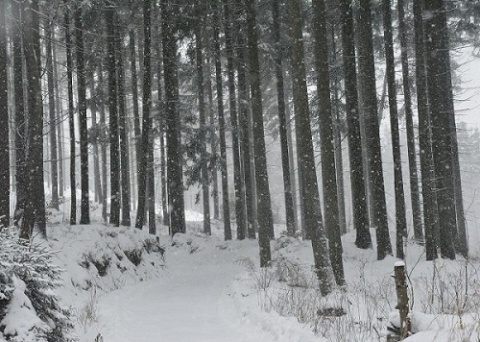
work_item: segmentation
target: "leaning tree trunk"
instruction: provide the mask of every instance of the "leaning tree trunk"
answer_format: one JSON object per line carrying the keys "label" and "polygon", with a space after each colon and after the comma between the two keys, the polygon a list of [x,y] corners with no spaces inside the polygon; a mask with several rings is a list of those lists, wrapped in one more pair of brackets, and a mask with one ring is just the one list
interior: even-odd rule
{"label": "leaning tree trunk", "polygon": [[52,37],[53,25],[49,17],[45,22],[46,27],[45,31],[46,49],[46,62],[47,84],[48,93],[49,113],[49,119],[50,123],[49,127],[50,149],[50,154],[51,176],[52,181],[51,185],[52,197],[50,207],[59,210],[58,174],[57,145],[57,131],[56,127],[59,123],[57,121],[55,95],[53,62],[52,43]]}

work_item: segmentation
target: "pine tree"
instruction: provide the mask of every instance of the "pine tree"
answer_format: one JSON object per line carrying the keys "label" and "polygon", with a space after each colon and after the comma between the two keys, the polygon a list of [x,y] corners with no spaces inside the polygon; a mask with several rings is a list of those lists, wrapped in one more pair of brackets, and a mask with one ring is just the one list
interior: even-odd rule
{"label": "pine tree", "polygon": [[2,195],[0,199],[0,228],[9,226],[10,218],[10,168],[9,155],[10,151],[9,130],[8,96],[7,57],[7,41],[5,17],[5,9],[6,5],[5,1],[1,1],[0,4],[0,124],[0,160],[2,161],[0,164],[0,191]]}

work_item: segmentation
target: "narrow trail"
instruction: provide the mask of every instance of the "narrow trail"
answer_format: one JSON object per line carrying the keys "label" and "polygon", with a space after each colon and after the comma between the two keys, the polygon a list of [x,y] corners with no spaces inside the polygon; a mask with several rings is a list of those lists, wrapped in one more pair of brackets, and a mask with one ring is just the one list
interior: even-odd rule
{"label": "narrow trail", "polygon": [[99,308],[101,331],[105,342],[194,342],[256,342],[260,340],[266,342],[270,340],[264,331],[258,327],[250,327],[234,317],[226,314],[225,306],[229,306],[229,287],[237,275],[245,271],[237,262],[240,258],[255,256],[258,252],[257,244],[253,241],[247,241],[242,244],[217,242],[218,245],[199,249],[191,254],[183,249],[170,248],[167,253],[165,277],[138,284],[134,287],[112,292],[100,299]]}

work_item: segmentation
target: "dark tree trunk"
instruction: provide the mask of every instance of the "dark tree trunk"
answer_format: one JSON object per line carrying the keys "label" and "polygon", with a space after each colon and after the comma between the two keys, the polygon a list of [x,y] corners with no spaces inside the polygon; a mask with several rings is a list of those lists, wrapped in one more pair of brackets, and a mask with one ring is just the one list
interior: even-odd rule
{"label": "dark tree trunk", "polygon": [[455,190],[453,182],[452,140],[450,116],[455,114],[452,112],[451,97],[450,63],[449,56],[448,31],[445,5],[443,0],[425,0],[425,9],[431,16],[424,16],[425,24],[426,61],[427,69],[427,83],[431,115],[432,139],[432,149],[434,160],[434,166],[436,178],[436,189],[440,227],[440,239],[439,244],[442,257],[455,259],[454,237],[457,227],[455,200]]}
{"label": "dark tree trunk", "polygon": [[416,81],[419,124],[419,143],[421,170],[421,174],[423,202],[423,213],[425,229],[426,255],[426,260],[432,260],[437,258],[437,229],[438,231],[437,204],[434,190],[435,186],[434,175],[432,174],[433,166],[432,147],[430,125],[430,114],[428,105],[426,71],[425,50],[424,41],[425,39],[422,15],[423,7],[423,0],[418,0],[413,3],[415,42],[416,72]]}
{"label": "dark tree trunk", "polygon": [[110,5],[105,8],[107,36],[107,57],[108,79],[108,83],[109,123],[110,131],[109,133],[110,147],[110,223],[117,227],[120,225],[120,173],[119,138],[119,128],[117,106],[117,87],[116,72],[115,37],[115,15],[114,8]]}
{"label": "dark tree trunk", "polygon": [[51,182],[52,198],[50,207],[59,210],[58,177],[57,142],[57,130],[56,105],[54,79],[52,43],[52,34],[53,26],[51,20],[48,18],[45,22],[46,27],[45,31],[46,49],[46,61],[47,83],[48,94],[49,112],[49,119],[50,123],[49,127],[50,149],[50,156],[51,174],[52,184]]}
{"label": "dark tree trunk", "polygon": [[15,101],[15,149],[16,175],[16,204],[14,216],[14,223],[17,224],[23,215],[25,200],[25,195],[26,179],[25,175],[26,131],[25,106],[24,103],[24,78],[23,74],[24,70],[23,65],[22,40],[23,14],[23,4],[15,1],[11,3],[13,21],[17,21],[18,25],[13,25],[12,31],[13,51],[14,84],[13,85]]}
{"label": "dark tree trunk", "polygon": [[2,161],[0,164],[0,192],[2,195],[0,198],[0,230],[4,227],[8,227],[10,222],[10,155],[9,127],[8,100],[8,86],[7,63],[7,45],[6,22],[5,12],[6,8],[6,2],[1,0],[0,5],[0,122],[2,123],[0,126],[0,160]]}
{"label": "dark tree trunk", "polygon": [[341,0],[343,61],[345,76],[345,85],[349,151],[350,169],[350,174],[352,193],[353,225],[356,232],[356,238],[355,245],[359,248],[366,249],[371,247],[371,237],[369,228],[367,207],[366,204],[367,199],[364,176],[364,166],[362,156],[362,143],[358,105],[356,66],[352,5],[351,0]]}
{"label": "dark tree trunk", "polygon": [[213,11],[214,50],[216,83],[217,99],[218,124],[219,128],[220,154],[220,165],[222,189],[222,196],[224,231],[224,236],[225,240],[232,240],[232,235],[230,221],[229,194],[227,166],[227,158],[225,132],[225,124],[224,111],[223,94],[221,56],[220,51],[219,31],[221,25],[219,12],[220,8],[216,2],[214,2]]}
{"label": "dark tree trunk", "polygon": [[402,170],[399,129],[395,77],[395,65],[393,43],[393,34],[391,14],[391,4],[390,0],[383,0],[384,35],[384,39],[386,63],[386,72],[388,91],[388,95],[390,114],[390,119],[392,146],[394,166],[395,211],[396,233],[396,257],[400,259],[404,259],[403,238],[407,236],[405,204]]}
{"label": "dark tree trunk", "polygon": [[80,224],[90,224],[89,205],[89,186],[88,153],[88,142],[87,119],[86,92],[86,81],[84,57],[83,27],[82,10],[79,4],[75,10],[75,32],[77,81],[79,118],[80,148],[81,189],[81,211]]}
{"label": "dark tree trunk", "polygon": [[169,183],[169,189],[168,193],[170,212],[170,229],[172,234],[186,232],[184,207],[183,180],[181,152],[180,146],[181,142],[180,129],[181,119],[178,108],[179,93],[178,88],[177,63],[176,61],[177,55],[177,47],[174,26],[174,18],[172,14],[172,3],[164,1],[161,5],[163,21],[162,22],[162,34],[164,71],[165,95],[166,106],[165,111],[166,124],[167,128],[167,171]]}
{"label": "dark tree trunk", "polygon": [[380,142],[378,113],[376,89],[372,34],[372,18],[370,0],[360,0],[359,13],[359,44],[358,48],[359,52],[359,61],[360,79],[364,87],[365,121],[365,126],[367,138],[366,141],[368,153],[369,169],[369,174],[371,178],[371,191],[374,216],[374,223],[376,228],[377,242],[377,256],[378,260],[382,260],[388,255],[392,253],[388,227],[384,183]]}
{"label": "dark tree trunk", "polygon": [[203,20],[199,20],[197,30],[195,34],[196,44],[196,72],[197,78],[198,100],[199,122],[200,135],[199,135],[201,171],[200,181],[202,189],[203,216],[203,229],[204,233],[209,235],[211,234],[210,215],[209,181],[208,173],[206,149],[206,128],[205,105],[204,82],[204,71],[203,64],[204,66],[203,47],[201,29],[204,22]]}
{"label": "dark tree trunk", "polygon": [[246,232],[245,197],[241,195],[245,192],[243,190],[244,184],[242,175],[240,154],[239,133],[239,126],[237,114],[236,100],[235,77],[234,60],[235,54],[232,33],[233,35],[233,23],[231,13],[231,5],[228,0],[224,0],[225,36],[225,40],[227,55],[227,70],[228,78],[229,100],[230,116],[232,140],[232,152],[234,171],[234,183],[235,207],[237,230],[237,239],[241,240],[245,238]]}
{"label": "dark tree trunk", "polygon": [[[118,28],[115,33],[116,48],[117,56],[117,74],[118,86],[117,84],[119,106],[118,107],[119,113],[118,117],[119,123],[120,154],[121,180],[121,226],[130,226],[131,224],[130,212],[131,208],[130,202],[131,194],[130,188],[129,155],[126,116],[126,96],[125,77],[123,55],[124,51],[123,42],[123,36]],[[117,18],[118,27],[122,27],[121,26]]]}
{"label": "dark tree trunk", "polygon": [[330,258],[337,285],[341,286],[345,284],[342,255],[343,251],[341,237],[341,232],[339,222],[338,201],[335,158],[335,153],[332,112],[332,108],[330,100],[330,90],[329,57],[327,31],[327,15],[326,6],[324,0],[313,0],[312,3],[314,13],[313,30],[315,42],[315,60],[317,75],[317,89],[319,101],[319,125],[321,144],[321,159],[324,201],[325,215],[324,220],[329,241],[329,246]]}
{"label": "dark tree trunk", "polygon": [[331,41],[332,47],[330,53],[331,62],[330,65],[335,66],[331,72],[331,77],[333,98],[332,119],[334,121],[333,126],[335,156],[335,160],[337,183],[338,205],[339,223],[341,234],[347,234],[347,224],[345,202],[345,189],[343,171],[344,170],[343,157],[342,126],[343,128],[342,120],[340,114],[340,93],[339,75],[338,75],[340,66],[337,65],[337,52],[338,54],[335,33],[335,25],[331,24],[330,27]]}
{"label": "dark tree trunk", "polygon": [[322,295],[326,295],[334,289],[335,280],[329,256],[328,243],[324,230],[316,172],[309,111],[304,52],[303,34],[302,30],[303,20],[300,0],[290,0],[290,15],[292,42],[292,70],[293,98],[295,109],[295,122],[299,173],[302,178],[301,185],[303,194],[302,198],[305,217],[306,230],[310,235],[314,256],[315,270]]}
{"label": "dark tree trunk", "polygon": [[263,120],[263,111],[258,44],[258,38],[256,18],[255,0],[246,0],[246,21],[247,43],[249,59],[249,75],[251,98],[251,103],[253,130],[253,154],[254,158],[257,210],[257,219],[259,236],[260,258],[260,266],[265,267],[269,265],[271,258],[270,243],[270,239],[274,238],[273,221],[272,216],[269,183],[267,169],[266,153]]}
{"label": "dark tree trunk", "polygon": [[413,219],[414,237],[417,242],[422,243],[424,239],[423,232],[423,222],[421,214],[421,205],[418,176],[416,155],[415,138],[413,122],[413,116],[409,75],[408,51],[406,31],[405,16],[404,0],[398,0],[398,21],[401,51],[402,76],[404,99],[404,105],[406,125],[407,141],[409,165],[410,187]]}
{"label": "dark tree trunk", "polygon": [[24,46],[24,51],[26,62],[26,74],[28,82],[28,124],[26,160],[26,196],[24,216],[19,238],[29,240],[33,231],[35,226],[43,236],[46,237],[45,196],[44,188],[43,163],[43,110],[41,84],[41,76],[40,59],[35,57],[40,55],[39,12],[38,2],[34,0],[25,5]]}
{"label": "dark tree trunk", "polygon": [[70,22],[70,14],[68,8],[65,12],[65,32],[66,52],[67,74],[68,98],[69,133],[70,143],[70,194],[71,198],[70,219],[70,224],[75,226],[76,222],[76,150],[75,145],[76,141],[75,136],[75,119],[73,87],[73,65],[72,46]]}
{"label": "dark tree trunk", "polygon": [[[148,167],[148,160],[150,140],[149,137],[152,125],[150,116],[151,102],[151,61],[150,57],[151,51],[151,4],[150,0],[144,0],[143,5],[143,21],[144,37],[143,68],[144,72],[143,79],[142,118],[142,132],[140,145],[141,149],[140,154],[140,161],[138,175],[138,200],[136,224],[136,228],[141,229],[145,222],[145,215],[147,207],[147,189]],[[154,189],[148,189],[148,193],[154,191]]]}
{"label": "dark tree trunk", "polygon": [[241,16],[245,10],[243,1],[236,2],[237,22],[236,29],[238,33],[237,36],[237,72],[238,92],[239,116],[241,151],[244,188],[244,194],[246,201],[246,219],[247,229],[246,234],[249,239],[256,239],[256,203],[254,193],[254,184],[253,165],[251,161],[252,142],[251,135],[251,117],[248,105],[249,101],[248,96],[248,89],[246,75],[246,59],[245,23]]}
{"label": "dark tree trunk", "polygon": [[292,187],[290,173],[290,163],[288,146],[286,114],[283,69],[283,48],[281,45],[280,18],[280,10],[278,1],[272,1],[272,8],[273,32],[275,48],[275,71],[277,95],[277,100],[279,123],[279,131],[280,135],[281,151],[283,178],[285,207],[286,223],[287,232],[290,236],[294,235],[296,230],[295,223],[295,217],[293,201]]}

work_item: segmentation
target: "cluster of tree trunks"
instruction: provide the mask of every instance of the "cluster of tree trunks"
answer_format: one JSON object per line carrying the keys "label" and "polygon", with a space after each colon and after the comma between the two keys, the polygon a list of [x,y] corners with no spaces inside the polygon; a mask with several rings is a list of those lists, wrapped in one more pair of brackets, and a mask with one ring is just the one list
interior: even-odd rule
{"label": "cluster of tree trunks", "polygon": [[[338,1],[314,0],[309,4],[300,0],[273,1],[267,12],[253,0],[235,1],[231,0],[199,1],[195,3],[145,0],[122,5],[110,0],[100,4],[83,4],[67,0],[40,25],[40,15],[54,10],[55,4],[44,4],[34,1],[0,1],[0,120],[5,124],[0,125],[0,225],[10,225],[11,160],[14,164],[16,197],[14,222],[20,226],[20,237],[29,239],[35,227],[46,237],[44,166],[44,143],[48,143],[48,176],[52,208],[59,209],[64,193],[63,157],[69,158],[70,224],[77,224],[77,175],[80,180],[80,224],[90,224],[91,199],[102,204],[104,219],[114,226],[131,226],[131,209],[136,209],[135,227],[141,229],[147,222],[150,234],[157,234],[156,203],[160,197],[162,223],[169,226],[171,235],[186,232],[184,194],[186,168],[194,170],[191,182],[199,185],[204,216],[203,233],[212,234],[211,217],[219,220],[221,206],[225,240],[240,239],[259,237],[261,267],[269,266],[271,260],[270,241],[275,237],[266,143],[269,125],[266,108],[274,108],[280,142],[286,231],[291,237],[299,231],[312,242],[315,266],[323,294],[344,283],[341,235],[347,231],[347,220],[355,231],[357,248],[372,248],[371,228],[375,228],[378,260],[392,254],[380,136],[380,115],[377,103],[372,5],[371,0],[360,0],[355,8],[351,0]],[[425,245],[427,259],[468,254],[453,101],[446,2],[442,0],[413,1],[414,46],[407,41],[406,0],[396,1],[408,156],[413,232],[409,234],[403,179],[394,49],[393,2],[382,0],[383,41],[390,120],[395,198],[396,257],[404,258],[404,239],[411,237]],[[408,53],[410,47],[415,49],[415,77],[419,143],[416,147]],[[348,138],[350,184],[346,187],[343,180],[342,133]],[[305,11],[312,11],[312,62],[306,54]],[[48,117],[43,118],[42,79],[47,85]],[[351,195],[352,219],[346,220],[345,201],[346,188]],[[318,131],[321,165],[317,168],[313,135]],[[69,154],[64,151],[64,120],[68,121]],[[61,102],[61,87],[67,87],[66,113]],[[266,17],[270,35],[258,35]],[[315,102],[310,101],[309,83],[316,85]],[[229,183],[228,159],[232,157],[233,185]],[[193,62],[190,75],[185,78],[186,58]],[[14,145],[9,141],[10,121],[14,121]],[[186,146],[196,146],[191,159],[185,157]],[[14,112],[9,114],[9,92],[13,92]],[[11,56],[12,84],[9,84],[9,52]],[[311,81],[308,69],[311,63],[316,74]],[[229,209],[234,201],[234,226]],[[187,111],[194,113],[196,120],[187,119]],[[269,103],[268,92],[273,92],[274,104]],[[321,194],[316,174],[321,173]],[[341,47],[342,57],[337,59],[337,46]],[[191,45],[182,57],[185,42]],[[8,35],[13,48],[7,49]],[[415,151],[420,151],[419,166]],[[13,14],[8,22],[7,9]],[[317,128],[312,118],[319,118]],[[193,139],[186,132],[196,132]],[[186,100],[195,94],[193,103]]]}

